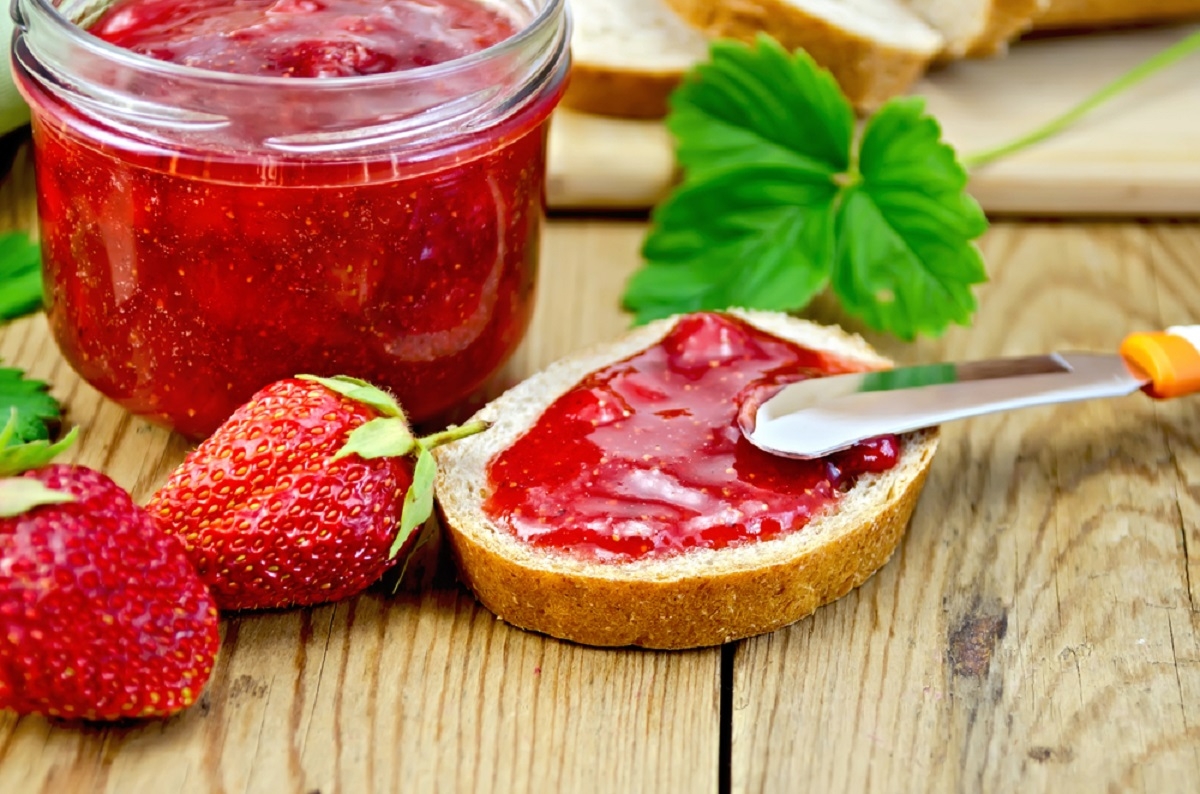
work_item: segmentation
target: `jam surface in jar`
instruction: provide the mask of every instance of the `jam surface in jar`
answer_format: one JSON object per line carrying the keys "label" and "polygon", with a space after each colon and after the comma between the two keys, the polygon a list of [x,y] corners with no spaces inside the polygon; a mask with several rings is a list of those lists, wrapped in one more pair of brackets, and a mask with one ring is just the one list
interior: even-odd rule
{"label": "jam surface in jar", "polygon": [[[22,76],[18,79],[32,108],[48,319],[64,357],[86,381],[133,412],[199,439],[210,432],[265,383],[297,374],[353,375],[392,390],[414,421],[436,420],[474,393],[503,365],[524,336],[532,310],[543,202],[546,121],[561,93],[561,84],[542,85],[531,101],[493,124],[458,133],[452,148],[407,161],[402,150],[353,157],[250,151],[236,142],[199,149],[109,126]],[[404,71],[480,51],[513,35],[519,26],[495,5],[475,0],[127,0],[111,8],[88,32],[142,54],[212,71],[313,79]],[[262,91],[264,107],[274,102],[271,90]]]}
{"label": "jam surface in jar", "polygon": [[516,33],[513,20],[476,0],[186,0],[121,0],[89,28],[89,32],[124,49],[182,65],[235,73],[290,77],[341,77],[399,71],[442,63],[475,53]]}
{"label": "jam surface in jar", "polygon": [[799,529],[851,487],[863,473],[889,471],[899,460],[901,439],[883,436],[821,460],[804,461],[773,456],[748,443],[737,424],[738,404],[752,392],[805,378],[859,370],[862,366],[791,344],[726,314],[700,313],[682,318],[660,342],[635,355],[590,374],[546,409],[532,428],[488,464],[488,496],[483,507],[488,516],[534,547],[557,549],[583,559],[623,561],[671,555],[693,547],[718,548],[776,537]]}

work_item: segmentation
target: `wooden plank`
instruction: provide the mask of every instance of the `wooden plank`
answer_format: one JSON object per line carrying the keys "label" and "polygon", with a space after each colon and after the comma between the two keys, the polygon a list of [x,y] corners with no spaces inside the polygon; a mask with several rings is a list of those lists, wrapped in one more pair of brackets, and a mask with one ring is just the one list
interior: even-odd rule
{"label": "wooden plank", "polygon": [[[382,588],[338,605],[225,619],[218,668],[201,704],[173,720],[103,729],[54,724],[43,719],[0,713],[0,791],[25,793],[77,791],[270,792],[514,791],[714,791],[718,775],[720,653],[718,649],[676,654],[588,649],[515,630],[501,623],[456,587],[442,585],[422,594],[388,595]],[[641,227],[557,222],[547,232],[539,303],[530,337],[508,369],[512,380],[573,349],[617,332],[626,324],[616,307],[623,279],[634,263]],[[143,501],[187,451],[181,439],[126,414],[79,382],[58,356],[41,317],[0,328],[0,359],[50,380],[84,433],[69,459],[101,468]],[[0,205],[0,217],[25,224],[30,213]]]}
{"label": "wooden plank", "polygon": [[[1196,216],[1200,213],[1200,83],[1195,80],[1195,57],[1127,92],[1054,139],[975,172],[970,190],[989,212],[1025,215],[1086,215],[1090,214]],[[1011,141],[1059,115],[1125,71],[1200,26],[1111,32],[1081,37],[1043,39],[1018,43],[1006,58],[961,62],[932,73],[914,88],[943,126],[945,137],[966,155]],[[552,127],[548,191],[550,205],[559,208],[647,208],[663,198],[675,179],[670,140],[659,121],[621,121],[560,110]]]}
{"label": "wooden plank", "polygon": [[[1188,575],[1196,571],[1200,417],[1195,400],[1158,405],[1140,395],[1122,400],[1027,411],[949,426],[909,534],[892,563],[857,592],[788,630],[742,644],[735,659],[732,765],[733,791],[788,790],[869,791],[1192,791],[1200,774],[1200,671],[1195,592]],[[1200,318],[1200,297],[1194,268],[1200,235],[1194,227],[998,227],[984,240],[994,279],[984,292],[976,326],[899,352],[904,359],[963,358],[1073,348],[1112,349],[1128,331]]]}
{"label": "wooden plank", "polygon": [[[893,562],[864,588],[790,629],[742,644],[735,659],[732,772],[733,790],[1189,790],[1200,769],[1200,652],[1196,608],[1200,516],[1200,419],[1193,401],[1159,405],[1131,400],[994,417],[949,429],[909,538]],[[717,787],[719,654],[713,650],[676,654],[591,650],[508,629],[452,587],[393,597],[380,590],[337,606],[234,618],[224,626],[225,649],[203,705],[170,722],[90,730],[0,714],[0,791],[241,791],[552,790],[711,791]],[[885,350],[907,360],[1034,352],[1055,347],[1114,345],[1126,330],[1200,318],[1196,270],[1200,230],[1193,226],[1037,226],[1000,224],[984,241],[994,271],[976,326],[910,347],[875,338]],[[511,380],[626,326],[616,307],[624,280],[636,263],[642,225],[558,221],[547,232],[536,326],[507,373]],[[143,500],[186,451],[180,440],[127,416],[78,383],[60,361],[39,319],[0,329],[0,357],[50,379],[86,432],[73,458],[106,469]],[[29,210],[7,206],[0,186],[0,222],[28,223]],[[811,313],[820,320],[846,320],[823,303]]]}

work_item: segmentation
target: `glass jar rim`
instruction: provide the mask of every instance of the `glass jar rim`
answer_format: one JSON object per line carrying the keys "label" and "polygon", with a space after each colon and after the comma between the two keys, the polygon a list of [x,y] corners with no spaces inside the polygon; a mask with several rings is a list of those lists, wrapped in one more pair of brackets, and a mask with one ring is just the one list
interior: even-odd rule
{"label": "glass jar rim", "polygon": [[457,146],[482,147],[481,130],[494,128],[529,111],[536,116],[548,115],[563,90],[569,69],[571,21],[567,0],[491,0],[514,14],[515,20],[533,18],[508,38],[473,54],[427,67],[353,77],[305,78],[241,74],[166,62],[103,41],[83,27],[99,8],[90,0],[66,0],[62,11],[49,0],[14,0],[13,64],[19,90],[35,109],[35,118],[56,116],[73,127],[86,126],[97,139],[135,141],[167,151],[261,153],[265,156],[316,158],[398,157],[400,149],[413,163]]}
{"label": "glass jar rim", "polygon": [[565,11],[567,0],[545,0],[533,18],[511,36],[490,46],[449,61],[397,71],[375,74],[338,77],[296,78],[273,75],[252,75],[208,69],[165,61],[124,48],[104,40],[67,18],[51,0],[13,0],[10,11],[19,32],[26,27],[21,8],[27,3],[45,15],[45,19],[63,34],[74,39],[76,44],[106,59],[135,70],[160,74],[169,77],[227,83],[245,87],[264,87],[295,86],[298,80],[313,83],[308,88],[324,91],[376,87],[423,81],[471,70],[490,61],[518,53],[547,28],[558,24]]}

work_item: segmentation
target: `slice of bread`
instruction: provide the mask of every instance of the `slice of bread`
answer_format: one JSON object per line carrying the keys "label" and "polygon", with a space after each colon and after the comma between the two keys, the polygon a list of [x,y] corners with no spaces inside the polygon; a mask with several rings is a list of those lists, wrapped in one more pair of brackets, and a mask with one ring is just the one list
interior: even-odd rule
{"label": "slice of bread", "polygon": [[1038,30],[1064,30],[1164,22],[1193,18],[1200,19],[1200,0],[1050,0],[1046,9],[1035,21],[1034,27]]}
{"label": "slice of bread", "polygon": [[683,21],[661,0],[572,0],[573,29],[571,80],[562,104],[577,110],[605,115],[638,118],[657,118],[667,114],[667,99],[688,69],[707,56],[708,44],[703,34]]}
{"label": "slice of bread", "polygon": [[[483,510],[489,460],[512,445],[558,397],[592,372],[657,344],[674,326],[674,318],[639,327],[620,338],[567,357],[516,386],[479,411],[476,417],[494,423],[487,432],[434,450],[439,464],[437,487],[441,517],[463,581],[489,610],[512,625],[589,645],[676,648],[708,646],[771,631],[797,621],[863,583],[888,560],[901,539],[919,495],[937,445],[936,429],[904,436],[899,463],[884,474],[862,476],[848,492],[803,528],[773,539],[720,549],[694,548],[675,555],[620,562],[595,562],[554,550],[534,548],[488,518]],[[873,368],[890,366],[857,336],[776,313],[732,311],[734,315],[775,336]]]}
{"label": "slice of bread", "polygon": [[804,48],[820,65],[830,70],[851,102],[861,112],[870,112],[890,98],[905,93],[922,76],[933,59],[942,51],[944,39],[900,0],[666,0],[682,17],[709,35],[751,41],[761,30],[771,35],[788,49]]}
{"label": "slice of bread", "polygon": [[940,58],[945,60],[970,56],[988,56],[1002,53],[1010,40],[1031,27],[1036,16],[1045,8],[1047,0],[905,0],[927,22],[942,33],[945,39],[945,48]]}

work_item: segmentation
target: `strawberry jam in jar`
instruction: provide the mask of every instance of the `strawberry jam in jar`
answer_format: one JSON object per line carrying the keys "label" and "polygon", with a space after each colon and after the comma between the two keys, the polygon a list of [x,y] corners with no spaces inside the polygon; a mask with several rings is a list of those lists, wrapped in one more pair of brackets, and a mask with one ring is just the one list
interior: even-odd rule
{"label": "strawberry jam in jar", "polygon": [[31,105],[47,314],[59,348],[83,379],[131,411],[196,438],[207,435],[264,384],[299,373],[356,375],[394,391],[414,421],[435,420],[476,392],[501,368],[528,328],[537,273],[548,119],[565,86],[570,31],[563,0],[116,0],[17,0],[14,67],[20,89]]}

